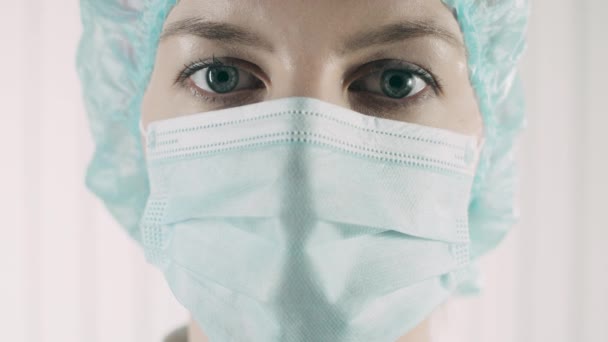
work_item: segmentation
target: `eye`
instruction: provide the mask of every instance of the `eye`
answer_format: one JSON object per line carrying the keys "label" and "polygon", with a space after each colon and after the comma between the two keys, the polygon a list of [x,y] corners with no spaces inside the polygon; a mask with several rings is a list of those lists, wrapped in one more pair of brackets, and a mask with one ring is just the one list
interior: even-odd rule
{"label": "eye", "polygon": [[186,65],[176,81],[191,88],[197,96],[201,97],[208,101],[214,101],[218,98],[222,98],[222,94],[228,94],[223,97],[227,97],[229,93],[241,94],[247,90],[252,90],[264,88],[264,83],[251,72],[245,69],[256,69],[255,67],[244,61],[237,60],[229,62],[223,62],[214,57],[211,61],[204,60],[200,60],[190,65]]}
{"label": "eye", "polygon": [[201,89],[213,93],[228,93],[237,90],[254,88],[258,88],[261,81],[251,74],[236,67],[225,65],[227,66],[211,66],[200,69],[190,76],[191,79],[194,84]]}
{"label": "eye", "polygon": [[412,97],[423,91],[430,85],[436,91],[437,85],[432,75],[420,67],[402,62],[393,63],[381,61],[373,66],[364,67],[362,72],[364,76],[357,79],[349,86],[349,90],[357,92],[368,92],[385,96],[392,99],[400,99]]}
{"label": "eye", "polygon": [[366,77],[358,81],[352,90],[365,90],[388,96],[388,97],[397,99],[412,96],[420,92],[427,86],[426,82],[419,77],[406,70],[392,69],[388,69],[381,73],[376,73],[371,76],[373,77]]}

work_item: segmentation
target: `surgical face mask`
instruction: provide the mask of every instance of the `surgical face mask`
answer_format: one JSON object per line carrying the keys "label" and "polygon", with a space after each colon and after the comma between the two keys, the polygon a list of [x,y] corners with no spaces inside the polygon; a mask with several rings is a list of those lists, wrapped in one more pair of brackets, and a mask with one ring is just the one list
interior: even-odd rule
{"label": "surgical face mask", "polygon": [[146,158],[151,191],[141,223],[146,258],[160,268],[176,298],[187,308],[212,342],[289,342],[394,341],[417,325],[450,296],[469,261],[468,205],[478,153],[476,137],[410,123],[374,117],[311,98],[291,97],[231,108],[151,122],[146,131]]}

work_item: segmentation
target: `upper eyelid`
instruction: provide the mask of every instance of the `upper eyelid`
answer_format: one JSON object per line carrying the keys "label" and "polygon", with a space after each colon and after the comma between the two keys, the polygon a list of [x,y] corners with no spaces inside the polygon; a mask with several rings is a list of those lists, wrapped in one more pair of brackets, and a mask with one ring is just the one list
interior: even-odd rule
{"label": "upper eyelid", "polygon": [[403,68],[411,72],[430,85],[436,93],[443,92],[443,83],[430,68],[421,66],[413,63],[402,60],[382,59],[366,63],[361,66],[348,78],[349,84],[351,84],[366,76],[374,75],[385,69],[392,67]]}
{"label": "upper eyelid", "polygon": [[[196,61],[189,64],[185,64],[179,73],[177,78],[175,80],[175,84],[179,83],[183,81],[188,77],[190,77],[193,73],[201,70],[207,67],[212,66],[216,63],[213,59],[211,63],[206,60],[200,59]],[[221,64],[224,65],[224,63]]]}
{"label": "upper eyelid", "polygon": [[229,66],[234,67],[240,70],[253,74],[257,73],[257,71],[250,71],[248,67],[243,67],[242,64],[249,64],[254,67],[254,64],[238,59],[229,59],[224,62],[214,56],[213,55],[212,59],[200,59],[189,64],[185,64],[174,81],[174,85],[182,82],[194,73],[206,68],[216,66]]}
{"label": "upper eyelid", "polygon": [[[199,63],[203,62],[207,65],[197,70],[197,72],[207,67],[216,66],[230,66],[246,72],[252,75],[257,78],[262,82],[266,84],[270,84],[268,80],[265,76],[263,70],[255,64],[242,59],[237,58],[223,57],[228,61],[224,62],[217,58],[213,57],[218,63],[213,65],[213,61],[208,63],[208,60],[199,60]],[[191,66],[197,63],[197,62],[189,65]]]}

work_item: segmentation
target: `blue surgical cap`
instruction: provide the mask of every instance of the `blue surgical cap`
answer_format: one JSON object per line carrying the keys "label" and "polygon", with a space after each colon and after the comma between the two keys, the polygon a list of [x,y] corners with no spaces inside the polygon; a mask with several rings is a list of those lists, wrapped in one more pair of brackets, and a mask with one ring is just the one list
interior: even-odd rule
{"label": "blue surgical cap", "polygon": [[[139,128],[141,102],[152,72],[161,31],[167,15],[175,5],[176,0],[81,0],[81,13],[83,29],[77,56],[77,70],[81,80],[84,99],[95,147],[94,154],[87,167],[85,181],[86,187],[102,200],[109,212],[134,240],[141,244],[140,220],[149,194],[148,178]],[[477,261],[480,256],[497,246],[517,220],[518,212],[515,200],[516,174],[514,155],[514,140],[525,123],[522,91],[516,66],[525,48],[525,33],[529,11],[528,0],[442,0],[453,12],[459,23],[467,49],[469,75],[483,119],[485,140],[473,186],[469,208],[471,251],[472,262],[456,290],[458,294],[478,294],[482,287]]]}

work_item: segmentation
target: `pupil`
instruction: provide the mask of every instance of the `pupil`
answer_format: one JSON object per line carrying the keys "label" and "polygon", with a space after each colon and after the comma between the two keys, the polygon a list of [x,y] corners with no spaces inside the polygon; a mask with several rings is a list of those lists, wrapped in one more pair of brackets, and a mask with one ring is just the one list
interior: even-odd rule
{"label": "pupil", "polygon": [[217,78],[219,82],[225,82],[227,81],[229,76],[227,72],[223,71],[219,73]]}
{"label": "pupil", "polygon": [[402,77],[395,75],[390,78],[389,84],[393,87],[397,88],[401,87],[404,83],[404,81]]}
{"label": "pupil", "polygon": [[402,98],[409,94],[412,90],[414,86],[414,79],[411,73],[407,71],[396,69],[390,69],[383,72],[382,76],[380,81],[382,90],[387,97],[398,98]]}

